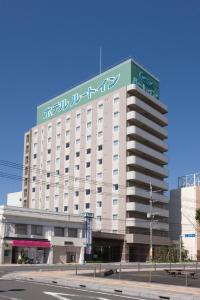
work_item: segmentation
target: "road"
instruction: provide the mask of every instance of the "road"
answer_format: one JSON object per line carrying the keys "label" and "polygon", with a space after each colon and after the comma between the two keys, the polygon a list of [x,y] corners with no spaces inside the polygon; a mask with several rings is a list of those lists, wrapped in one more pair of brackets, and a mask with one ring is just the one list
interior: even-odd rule
{"label": "road", "polygon": [[26,281],[8,280],[0,280],[0,299],[5,300],[65,300],[146,300],[142,298],[127,296],[123,296],[119,294],[113,294],[105,292],[101,292],[86,290],[79,288],[74,288],[59,286],[51,284],[39,283]]}

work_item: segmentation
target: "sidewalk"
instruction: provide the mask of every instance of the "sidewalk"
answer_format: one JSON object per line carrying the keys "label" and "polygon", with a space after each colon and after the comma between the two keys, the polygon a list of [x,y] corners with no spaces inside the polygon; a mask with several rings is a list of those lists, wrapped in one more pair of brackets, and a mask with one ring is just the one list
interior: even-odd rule
{"label": "sidewalk", "polygon": [[[73,271],[43,271],[41,272],[37,271],[21,272],[11,273],[4,276],[3,275],[3,279],[11,279],[32,280],[43,283],[52,283],[66,286],[75,287],[81,287],[94,290],[98,290],[110,292],[115,292],[119,294],[127,295],[132,296],[142,297],[156,300],[157,299],[184,300],[200,300],[200,289],[196,288],[167,285],[151,283],[147,283],[130,281],[114,279],[98,278],[92,277],[89,278],[85,276],[75,275],[74,269]],[[163,297],[169,297],[167,298],[161,298]]]}

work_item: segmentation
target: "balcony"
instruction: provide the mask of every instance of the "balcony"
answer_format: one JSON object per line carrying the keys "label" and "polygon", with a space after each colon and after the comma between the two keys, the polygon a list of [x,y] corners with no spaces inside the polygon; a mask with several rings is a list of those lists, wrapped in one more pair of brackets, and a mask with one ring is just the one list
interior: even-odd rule
{"label": "balcony", "polygon": [[[134,187],[127,187],[126,193],[127,191],[127,196],[134,196],[138,198],[141,198],[142,200],[147,199],[149,203],[150,196],[150,192],[146,190],[136,187],[132,186]],[[158,202],[165,203],[165,204],[169,203],[169,198],[167,196],[163,195],[160,194],[155,192],[154,194],[153,192],[153,199]]]}
{"label": "balcony", "polygon": [[135,139],[140,142],[144,143],[144,144],[153,148],[156,150],[163,152],[166,152],[168,149],[168,147],[166,143],[158,138],[147,132],[141,129],[136,126],[132,125],[127,127],[127,135],[134,138]]}
{"label": "balcony", "polygon": [[133,181],[139,184],[143,184],[149,186],[150,182],[151,182],[153,188],[157,190],[160,189],[167,191],[168,189],[168,184],[165,182],[143,174],[135,171],[128,171],[127,174],[127,180]]}
{"label": "balcony", "polygon": [[168,112],[167,106],[151,95],[143,90],[135,84],[131,84],[127,86],[127,91],[128,93],[141,99],[146,103],[161,113],[163,113],[163,114]]}
{"label": "balcony", "polygon": [[146,159],[149,159],[154,162],[159,164],[163,165],[167,164],[168,160],[166,155],[159,152],[150,148],[149,147],[142,144],[136,141],[128,141],[127,144],[127,150],[131,150],[132,153],[143,157]]}
{"label": "balcony", "polygon": [[151,174],[164,178],[168,176],[168,170],[163,167],[161,167],[155,164],[143,159],[136,156],[128,156],[127,159],[127,165],[130,166],[136,167],[142,171],[143,173],[147,172],[150,174]]}
{"label": "balcony", "polygon": [[147,131],[161,139],[166,139],[168,135],[167,132],[167,130],[153,122],[139,113],[134,111],[131,111],[127,112],[127,121],[133,125],[135,125]]}
{"label": "balcony", "polygon": [[[149,244],[149,235],[137,234],[126,234],[126,239],[127,243]],[[169,239],[168,237],[154,236],[152,237],[153,245],[168,245],[169,243]]]}
{"label": "balcony", "polygon": [[[126,203],[126,211],[135,211],[145,213],[149,213],[150,207],[149,205],[146,205],[134,202],[130,202]],[[168,219],[169,215],[169,211],[167,209],[163,209],[155,207],[153,207],[153,213],[155,213],[155,214],[163,217],[167,217]]]}
{"label": "balcony", "polygon": [[[149,228],[150,226],[150,221],[148,220],[136,218],[127,218],[126,221],[126,227],[134,227],[145,228]],[[154,228],[152,229],[164,231],[169,231],[169,225],[168,223],[154,222],[152,227]]]}
{"label": "balcony", "polygon": [[149,118],[151,120],[162,126],[167,126],[168,122],[166,117],[161,113],[156,110],[147,104],[136,97],[135,96],[131,96],[127,98],[127,106],[132,110],[134,110]]}

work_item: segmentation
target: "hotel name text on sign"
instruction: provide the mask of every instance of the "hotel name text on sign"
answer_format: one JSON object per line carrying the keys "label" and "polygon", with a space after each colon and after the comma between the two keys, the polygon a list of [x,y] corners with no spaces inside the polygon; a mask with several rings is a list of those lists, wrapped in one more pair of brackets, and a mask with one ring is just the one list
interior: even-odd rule
{"label": "hotel name text on sign", "polygon": [[129,60],[121,64],[78,86],[60,95],[41,105],[37,109],[37,124],[45,122],[57,116],[67,112],[73,109],[114,91],[122,87],[133,83],[137,85],[144,90],[149,93],[156,98],[159,99],[159,82],[149,74],[131,60]]}

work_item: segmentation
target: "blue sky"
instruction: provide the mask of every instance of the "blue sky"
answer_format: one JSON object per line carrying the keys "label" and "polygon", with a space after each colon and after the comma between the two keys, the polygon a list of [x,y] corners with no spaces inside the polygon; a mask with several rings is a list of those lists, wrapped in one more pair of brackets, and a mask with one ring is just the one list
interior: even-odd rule
{"label": "blue sky", "polygon": [[[23,137],[25,132],[36,124],[36,106],[76,84],[96,75],[99,71],[99,46],[103,46],[103,69],[115,64],[128,57],[132,57],[155,75],[160,78],[161,88],[161,100],[169,106],[169,157],[170,187],[177,187],[177,177],[185,174],[200,171],[199,147],[200,149],[199,126],[200,100],[199,94],[200,82],[200,2],[196,0],[185,1],[173,0],[164,1],[156,0],[137,1],[133,0],[115,1],[75,0],[71,1],[61,0],[0,0],[0,102],[1,106],[0,129],[0,160],[8,160],[13,162],[22,163],[23,153]],[[21,182],[0,178],[0,203],[5,203],[6,193],[20,190]],[[16,170],[0,166],[0,171],[19,174]]]}

